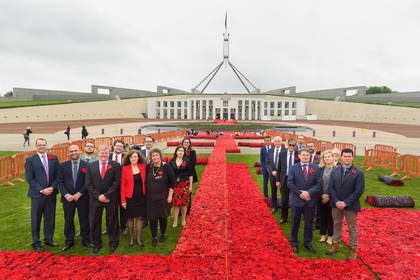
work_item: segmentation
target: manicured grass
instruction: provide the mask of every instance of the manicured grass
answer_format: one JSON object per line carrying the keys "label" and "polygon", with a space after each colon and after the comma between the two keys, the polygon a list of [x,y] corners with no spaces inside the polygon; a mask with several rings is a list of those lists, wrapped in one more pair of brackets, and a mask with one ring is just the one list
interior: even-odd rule
{"label": "manicured grass", "polygon": [[[14,182],[15,186],[0,186],[0,225],[0,251],[32,251],[31,243],[30,210],[31,203],[29,197],[27,199],[28,183]],[[158,247],[151,247],[152,240],[150,227],[146,227],[142,232],[141,241],[146,245],[141,249],[138,245],[131,248],[128,246],[129,240],[128,234],[120,237],[120,242],[116,254],[124,254],[128,255],[141,254],[146,254],[169,255],[173,252],[181,234],[181,218],[178,219],[178,228],[172,229],[173,220],[173,216],[168,217],[167,239],[165,243],[158,243]],[[81,245],[81,237],[75,237],[75,246],[69,250],[64,252],[60,251],[65,244],[64,229],[64,216],[60,195],[57,195],[57,202],[56,223],[54,239],[61,246],[54,248],[42,245],[46,251],[62,255],[92,255],[93,249],[89,249]],[[109,240],[107,236],[102,236],[103,247],[97,255],[109,255]],[[199,181],[204,170],[205,165],[197,165],[196,169]],[[193,197],[197,189],[199,183],[194,183]],[[102,229],[105,229],[105,220],[103,218]],[[43,238],[42,228],[44,224],[41,224],[41,238]],[[78,229],[77,218],[75,218],[76,224],[76,232]],[[209,154],[201,154],[197,155],[209,157]],[[158,238],[160,238],[160,233],[158,230]],[[24,175],[20,177],[25,180]]]}
{"label": "manicured grass", "polygon": [[[420,181],[418,177],[413,176],[413,180],[404,180],[405,186],[401,187],[394,187],[388,186],[384,183],[378,180],[378,176],[384,174],[389,175],[393,173],[390,170],[381,168],[375,168],[375,171],[366,171],[366,168],[362,168],[365,175],[365,190],[364,194],[360,199],[362,208],[374,208],[365,202],[366,197],[370,195],[381,195],[394,196],[407,195],[412,197],[416,203],[420,198]],[[341,260],[347,259],[348,253],[348,247],[342,242],[340,252],[332,256],[327,256],[325,253],[331,246],[324,243],[319,243],[321,236],[318,230],[314,230],[312,245],[317,252],[317,254],[311,254],[303,247],[303,231],[304,221],[302,221],[298,237],[299,243],[299,253],[295,255],[300,258],[318,259],[331,258]],[[227,154],[227,163],[246,163],[253,178],[258,185],[261,191],[261,199],[263,199],[263,176],[256,173],[256,168],[253,166],[255,162],[259,162],[260,159],[258,154],[253,155]],[[291,236],[291,211],[289,211],[288,221],[280,226],[289,241]],[[355,161],[355,166],[359,167],[363,161],[364,157],[358,156]],[[281,216],[280,209],[272,215],[280,222]],[[413,208],[406,208],[410,210],[419,210],[420,206],[418,204]],[[269,195],[271,195],[270,183],[268,183],[268,187]],[[253,222],[258,223],[258,221],[251,221]],[[280,191],[277,195],[280,196]],[[402,171],[400,174],[403,175]]]}
{"label": "manicured grass", "polygon": [[8,156],[12,156],[19,153],[22,153],[22,151],[0,151],[0,157]]}

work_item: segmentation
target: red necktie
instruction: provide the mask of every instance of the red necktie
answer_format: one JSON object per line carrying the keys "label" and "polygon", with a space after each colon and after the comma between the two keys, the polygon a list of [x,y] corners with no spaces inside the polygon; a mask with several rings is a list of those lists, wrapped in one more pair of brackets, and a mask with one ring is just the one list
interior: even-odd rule
{"label": "red necktie", "polygon": [[104,179],[105,173],[106,172],[105,167],[105,162],[102,163],[102,168],[101,175],[102,179]]}
{"label": "red necktie", "polygon": [[115,157],[115,161],[118,162],[118,155],[116,153]]}
{"label": "red necktie", "polygon": [[307,180],[307,175],[306,164],[304,164],[302,165],[303,169],[303,172],[305,180],[306,182]]}

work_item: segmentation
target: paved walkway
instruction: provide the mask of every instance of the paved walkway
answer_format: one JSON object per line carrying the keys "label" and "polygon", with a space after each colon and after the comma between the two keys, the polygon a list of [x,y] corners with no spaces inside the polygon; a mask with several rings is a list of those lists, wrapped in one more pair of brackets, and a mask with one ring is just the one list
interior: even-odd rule
{"label": "paved walkway", "polygon": [[[355,144],[357,148],[357,155],[363,155],[364,147],[373,148],[375,144],[379,144],[392,145],[397,147],[397,151],[402,154],[413,154],[420,155],[420,138],[408,138],[402,134],[407,134],[408,128],[404,129],[399,125],[389,125],[388,131],[375,130],[377,138],[373,138],[373,131],[366,128],[355,127],[356,124],[360,126],[360,123],[342,122],[338,126],[338,122],[328,124],[323,121],[319,121],[319,123],[298,121],[300,122],[268,122],[271,124],[281,125],[304,126],[315,130],[316,138],[321,140],[325,140],[335,142],[342,142]],[[122,122],[119,120],[97,120],[89,121],[89,136],[94,138],[106,136],[115,136],[119,135],[122,128],[124,135],[135,135],[140,127],[168,124],[173,125],[187,122],[192,124],[197,121],[179,120],[169,120],[127,119]],[[28,124],[33,128],[34,133],[31,137],[31,146],[36,138],[40,137],[47,138],[49,146],[67,141],[67,137],[63,134],[67,124],[71,125],[72,128],[70,136],[71,141],[77,140],[81,138],[81,125],[87,125],[87,121],[35,123]],[[33,150],[34,146],[28,147],[23,147],[23,137],[21,133],[26,127],[27,124],[0,124],[0,140],[2,144],[1,150],[6,151],[26,151]],[[241,147],[241,153],[259,154],[259,149]],[[152,133],[157,132],[157,128],[142,128],[142,134]],[[207,148],[198,148],[197,153],[211,153],[211,149]],[[313,136],[312,131],[301,133],[306,136]],[[411,130],[416,129],[420,131],[419,126],[408,126]],[[378,124],[374,128],[384,127],[384,124]],[[246,121],[253,123],[263,123],[260,121]],[[336,131],[336,137],[332,137],[332,131]],[[400,133],[391,133],[392,129]],[[356,133],[356,137],[352,137],[354,130]],[[167,146],[163,145],[158,147],[163,148]],[[351,127],[343,125],[352,125]],[[104,134],[101,133],[104,128]],[[258,142],[261,140],[253,140]]]}

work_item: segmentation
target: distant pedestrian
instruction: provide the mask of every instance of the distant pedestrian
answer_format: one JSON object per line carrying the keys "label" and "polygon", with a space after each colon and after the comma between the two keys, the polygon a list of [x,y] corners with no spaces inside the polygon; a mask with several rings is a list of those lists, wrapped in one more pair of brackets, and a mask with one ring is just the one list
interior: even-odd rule
{"label": "distant pedestrian", "polygon": [[69,142],[70,134],[70,127],[69,124],[65,132],[63,133],[67,135],[68,140]]}
{"label": "distant pedestrian", "polygon": [[82,133],[81,131],[82,137],[82,141],[84,138],[85,140],[88,135],[89,134],[86,128],[84,127],[86,126],[82,126]]}
{"label": "distant pedestrian", "polygon": [[27,141],[28,145],[29,146],[30,146],[29,137],[30,133],[32,133],[32,131],[29,125],[26,129],[27,130],[23,132],[24,139],[24,143],[23,145],[25,148],[25,144]]}

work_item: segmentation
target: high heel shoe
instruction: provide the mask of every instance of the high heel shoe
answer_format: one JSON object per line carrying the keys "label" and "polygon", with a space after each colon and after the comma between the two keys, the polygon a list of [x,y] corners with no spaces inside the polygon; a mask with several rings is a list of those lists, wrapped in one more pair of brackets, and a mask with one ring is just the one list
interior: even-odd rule
{"label": "high heel shoe", "polygon": [[144,247],[144,244],[140,243],[139,245],[138,240],[136,240],[136,244],[140,247]]}
{"label": "high heel shoe", "polygon": [[134,243],[133,244],[129,243],[129,247],[133,247]]}

